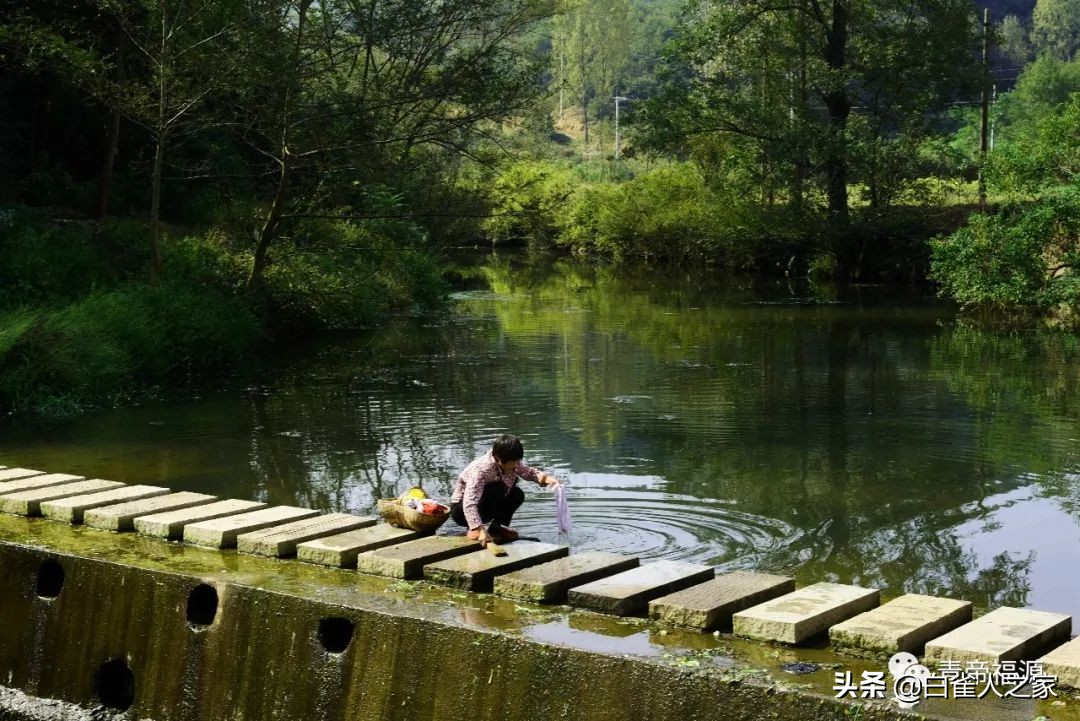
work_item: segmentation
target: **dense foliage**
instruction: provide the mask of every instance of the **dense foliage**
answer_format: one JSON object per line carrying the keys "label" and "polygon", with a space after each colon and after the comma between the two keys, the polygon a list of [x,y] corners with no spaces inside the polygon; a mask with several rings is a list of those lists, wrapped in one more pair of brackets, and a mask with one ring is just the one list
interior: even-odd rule
{"label": "dense foliage", "polygon": [[[1004,142],[990,157],[987,169],[988,181],[1006,200],[996,214],[974,214],[964,228],[934,242],[933,274],[947,294],[968,305],[1030,306],[1054,310],[1057,316],[1074,318],[1080,306],[1080,159],[1080,60],[1068,64],[1046,57],[1031,67],[1014,92],[1018,96],[1006,106]],[[1058,78],[1058,83],[1034,82],[1028,73],[1041,79],[1048,75]]]}
{"label": "dense foliage", "polygon": [[[0,409],[59,408],[118,396],[184,373],[234,366],[258,341],[310,329],[371,326],[390,314],[439,304],[445,292],[438,261],[442,247],[463,241],[529,245],[608,260],[697,264],[753,272],[869,280],[938,281],[945,293],[966,304],[1024,305],[1061,312],[1076,308],[1080,11],[1075,0],[1000,0],[990,4],[994,32],[985,36],[971,0],[797,0],[783,5],[751,0],[257,0],[0,0],[0,346]],[[990,152],[979,150],[981,90],[995,88]],[[977,206],[976,177],[989,192],[989,213],[971,214]],[[980,64],[983,41],[989,42],[988,66]]]}
{"label": "dense foliage", "polygon": [[492,2],[396,0],[385,2],[102,0],[28,3],[0,1],[0,238],[0,410],[68,406],[116,396],[185,372],[234,366],[257,340],[299,330],[370,326],[388,314],[440,303],[445,293],[432,234],[447,229],[436,218],[477,212],[455,178],[498,123],[531,105],[542,89],[536,81],[541,64],[523,38],[551,9],[550,3],[521,0]]}

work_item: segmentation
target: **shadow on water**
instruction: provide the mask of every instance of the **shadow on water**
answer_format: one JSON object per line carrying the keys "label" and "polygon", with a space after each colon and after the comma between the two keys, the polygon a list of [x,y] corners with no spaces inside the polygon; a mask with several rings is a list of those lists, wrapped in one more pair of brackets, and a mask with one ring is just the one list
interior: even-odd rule
{"label": "shadow on water", "polygon": [[576,529],[567,539],[556,536],[550,495],[532,489],[514,524],[529,536],[597,549],[794,573],[801,581],[832,580],[878,586],[890,596],[910,590],[962,596],[981,606],[1009,604],[1080,613],[1080,577],[1059,572],[1080,560],[1080,398],[1080,340],[1047,332],[998,332],[971,326],[933,299],[884,287],[838,288],[716,277],[704,272],[609,269],[570,262],[532,263],[500,256],[462,270],[467,285],[444,312],[362,333],[329,335],[251,362],[234,389],[93,414],[50,428],[7,428],[0,436],[0,462],[330,510],[371,511],[375,500],[417,484],[445,497],[460,469],[504,430],[523,435],[529,461],[569,479]]}

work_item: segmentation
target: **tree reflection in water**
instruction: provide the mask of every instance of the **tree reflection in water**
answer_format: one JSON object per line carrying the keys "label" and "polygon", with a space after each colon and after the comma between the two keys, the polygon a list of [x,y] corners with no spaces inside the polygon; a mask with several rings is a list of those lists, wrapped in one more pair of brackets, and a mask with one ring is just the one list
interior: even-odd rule
{"label": "tree reflection in water", "polygon": [[[598,268],[567,261],[531,264],[500,256],[465,270],[472,288],[436,317],[403,320],[367,333],[329,336],[265,359],[241,381],[245,389],[96,414],[57,429],[12,429],[0,439],[0,452],[20,463],[331,510],[370,511],[376,499],[418,484],[446,496],[459,469],[505,429],[524,436],[528,460],[571,479],[577,545],[716,563],[725,568],[755,567],[796,573],[802,582],[829,580],[875,585],[891,593],[914,591],[962,596],[983,605],[1036,603],[1047,610],[1080,612],[1080,580],[1048,583],[1060,563],[1077,564],[1080,512],[1077,338],[1047,331],[1005,332],[982,329],[931,299],[874,288],[843,289],[724,278],[712,273]],[[550,498],[532,490],[517,520],[529,534],[555,539]]]}

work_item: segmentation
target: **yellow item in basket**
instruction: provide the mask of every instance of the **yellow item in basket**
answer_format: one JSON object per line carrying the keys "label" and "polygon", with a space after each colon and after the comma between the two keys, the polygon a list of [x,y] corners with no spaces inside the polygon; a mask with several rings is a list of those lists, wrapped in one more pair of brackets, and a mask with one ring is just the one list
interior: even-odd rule
{"label": "yellow item in basket", "polygon": [[413,487],[405,494],[406,498],[410,498],[420,500],[426,499],[427,496],[423,489],[419,487]]}

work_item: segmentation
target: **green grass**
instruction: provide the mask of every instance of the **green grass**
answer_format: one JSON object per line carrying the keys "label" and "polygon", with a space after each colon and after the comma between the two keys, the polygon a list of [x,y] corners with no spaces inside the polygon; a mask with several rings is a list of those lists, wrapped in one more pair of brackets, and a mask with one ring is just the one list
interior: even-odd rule
{"label": "green grass", "polygon": [[272,250],[272,261],[261,289],[253,294],[243,289],[251,259],[248,247],[218,230],[163,240],[164,272],[159,282],[150,284],[148,270],[150,245],[145,225],[136,221],[58,223],[37,212],[22,208],[0,209],[0,269],[0,414],[29,412],[52,416],[70,415],[93,405],[118,403],[159,386],[237,366],[255,345],[284,331],[372,326],[393,311],[441,303],[445,293],[440,267],[419,231],[407,224],[368,226],[345,223],[326,223],[303,227]]}

